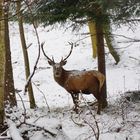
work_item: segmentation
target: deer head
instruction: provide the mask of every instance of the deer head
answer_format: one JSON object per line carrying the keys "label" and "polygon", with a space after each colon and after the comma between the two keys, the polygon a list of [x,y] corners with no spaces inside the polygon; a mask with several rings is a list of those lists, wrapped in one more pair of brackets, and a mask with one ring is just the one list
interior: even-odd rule
{"label": "deer head", "polygon": [[44,45],[43,43],[41,46],[44,56],[47,58],[49,65],[51,65],[53,68],[53,72],[55,77],[60,77],[62,73],[63,69],[63,67],[67,62],[68,57],[71,55],[73,48],[73,43],[69,43],[71,42],[68,43],[72,46],[71,47],[69,54],[63,59],[63,56],[60,62],[58,63],[55,62],[53,56],[51,60],[46,54],[43,47]]}

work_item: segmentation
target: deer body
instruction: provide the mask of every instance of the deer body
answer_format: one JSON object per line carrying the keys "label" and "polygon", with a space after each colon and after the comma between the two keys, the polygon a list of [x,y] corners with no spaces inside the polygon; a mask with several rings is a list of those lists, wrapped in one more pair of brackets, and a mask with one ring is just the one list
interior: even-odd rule
{"label": "deer body", "polygon": [[62,59],[60,63],[55,63],[53,59],[52,61],[45,53],[42,46],[43,54],[47,57],[48,61],[48,62],[53,68],[53,72],[54,78],[57,83],[64,88],[71,94],[73,101],[75,105],[74,111],[75,110],[78,114],[78,105],[79,93],[88,94],[93,94],[96,99],[97,99],[98,103],[98,108],[97,113],[100,114],[101,105],[102,101],[102,97],[100,93],[103,86],[105,80],[105,76],[101,73],[98,71],[92,70],[88,71],[82,70],[84,71],[73,70],[69,70],[69,71],[64,69],[63,67],[66,63],[67,62],[66,60],[70,55],[72,51],[72,48],[68,56],[64,59]]}
{"label": "deer body", "polygon": [[[99,91],[99,86],[100,84],[97,75],[95,73],[98,71],[79,71],[77,70],[67,71],[63,69],[62,73],[60,77],[55,77],[55,74],[54,77],[55,81],[61,86],[65,88],[68,92],[72,93],[73,92],[77,93],[81,92],[85,94],[90,94],[94,91]],[[101,84],[102,86],[103,82],[103,80]],[[92,87],[91,84],[91,83],[93,83]],[[95,94],[97,93],[95,92],[94,92]],[[94,86],[95,85],[97,86]],[[96,96],[97,98],[97,95]]]}
{"label": "deer body", "polygon": [[[54,74],[54,78],[57,83],[68,91],[71,95],[73,99],[74,105],[75,103],[75,109],[74,109],[77,113],[78,109],[78,99],[79,93],[88,94],[93,94],[94,96],[98,101],[99,103],[101,100],[100,91],[103,85],[105,79],[104,75],[99,72],[94,70],[88,71],[82,71],[74,70],[68,71],[64,69],[62,69],[61,75],[59,77],[55,76],[55,72]],[[100,114],[100,106],[98,106],[98,114]]]}

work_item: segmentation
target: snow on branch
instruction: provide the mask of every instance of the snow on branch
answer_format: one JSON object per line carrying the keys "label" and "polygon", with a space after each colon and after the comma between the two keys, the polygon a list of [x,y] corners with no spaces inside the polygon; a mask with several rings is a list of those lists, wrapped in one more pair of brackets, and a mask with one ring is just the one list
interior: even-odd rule
{"label": "snow on branch", "polygon": [[7,120],[7,123],[9,127],[9,131],[10,135],[13,140],[24,140],[21,136],[19,131],[16,126],[14,122],[10,120]]}

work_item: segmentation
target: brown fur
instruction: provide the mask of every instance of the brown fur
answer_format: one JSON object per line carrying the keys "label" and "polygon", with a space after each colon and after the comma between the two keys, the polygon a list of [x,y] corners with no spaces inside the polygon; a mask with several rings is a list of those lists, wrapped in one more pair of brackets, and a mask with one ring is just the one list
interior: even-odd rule
{"label": "brown fur", "polygon": [[94,70],[88,71],[77,71],[71,70],[73,71],[67,71],[63,69],[62,68],[62,72],[60,77],[55,77],[55,74],[54,77],[55,81],[61,86],[67,90],[72,96],[74,104],[75,104],[75,110],[77,113],[78,106],[77,102],[79,102],[75,100],[78,100],[78,95],[80,92],[84,94],[93,94],[94,96],[98,101],[98,109],[97,113],[100,114],[100,107],[101,99],[100,92],[102,87],[104,83],[105,78],[104,75],[99,72]]}

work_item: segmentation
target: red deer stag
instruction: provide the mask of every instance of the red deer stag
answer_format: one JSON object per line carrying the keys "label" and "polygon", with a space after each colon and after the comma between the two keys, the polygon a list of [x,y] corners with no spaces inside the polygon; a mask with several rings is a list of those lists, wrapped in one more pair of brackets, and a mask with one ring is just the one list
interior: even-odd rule
{"label": "red deer stag", "polygon": [[98,103],[97,115],[98,114],[100,114],[100,112],[102,104],[102,97],[100,93],[102,87],[104,83],[105,77],[103,74],[98,71],[93,70],[87,71],[69,70],[69,71],[64,69],[63,67],[67,62],[67,58],[71,55],[73,47],[73,43],[70,43],[71,47],[71,49],[69,53],[66,58],[62,59],[59,63],[55,63],[53,58],[51,59],[46,55],[44,50],[43,48],[43,44],[41,45],[44,56],[47,58],[49,65],[51,65],[53,68],[53,72],[54,78],[57,83],[64,88],[71,94],[73,101],[73,102],[75,105],[74,111],[75,110],[77,114],[78,112],[78,105],[79,93],[88,94],[93,94],[96,99],[97,99]]}

